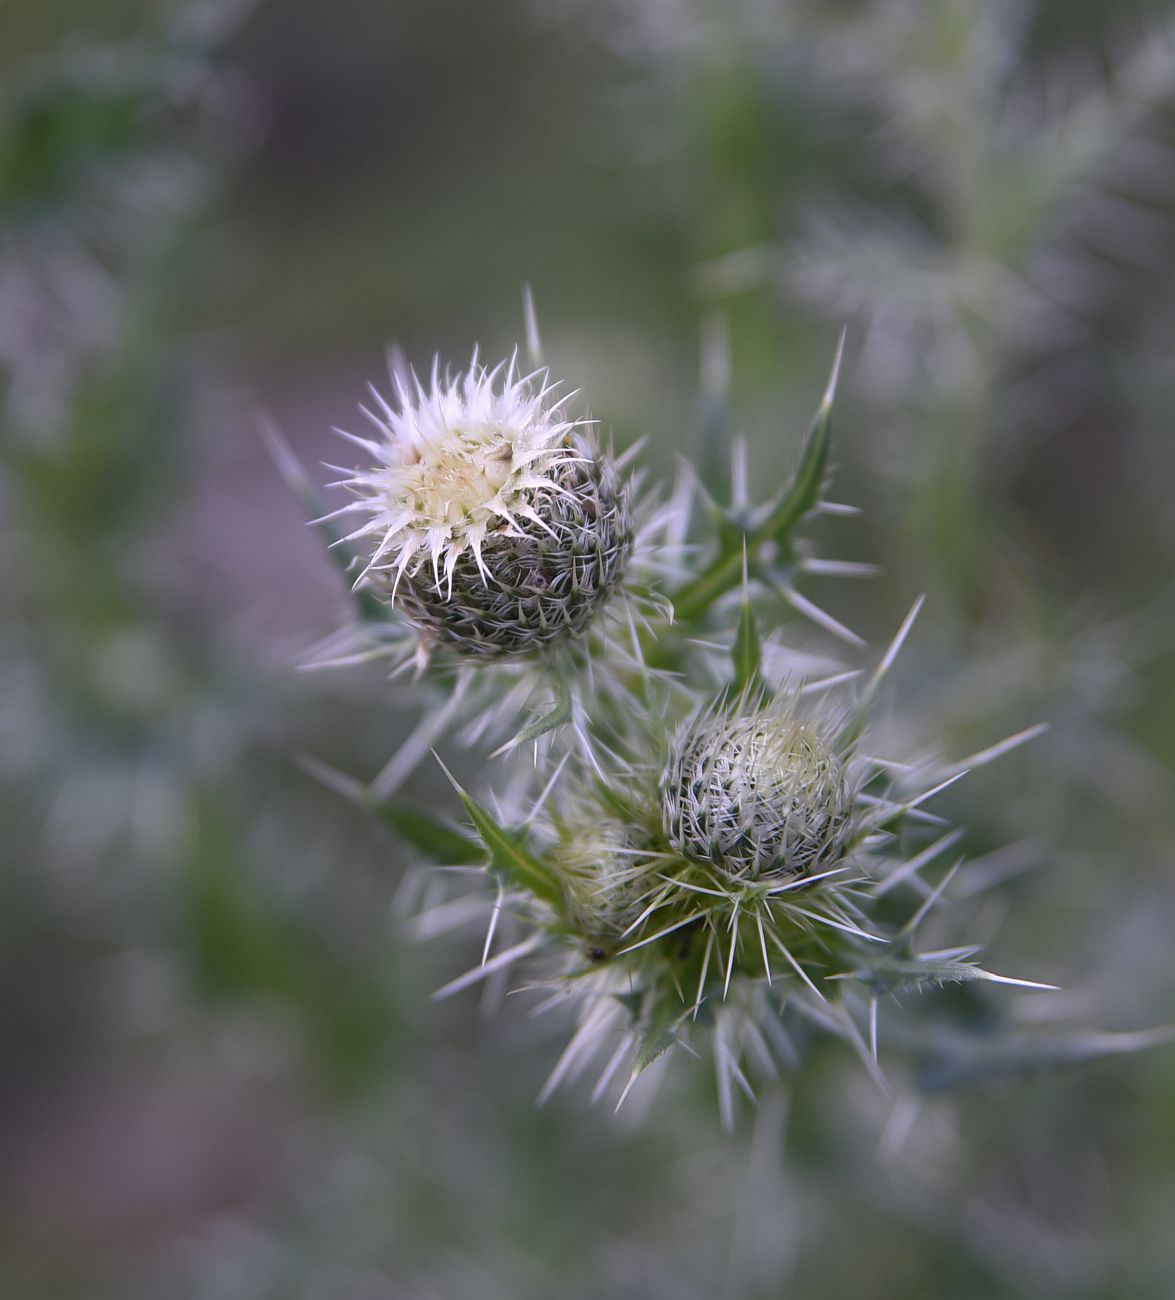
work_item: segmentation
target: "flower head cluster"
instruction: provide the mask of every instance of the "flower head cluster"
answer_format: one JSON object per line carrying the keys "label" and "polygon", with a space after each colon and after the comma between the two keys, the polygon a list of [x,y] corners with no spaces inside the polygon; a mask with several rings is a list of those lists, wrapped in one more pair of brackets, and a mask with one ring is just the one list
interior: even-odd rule
{"label": "flower head cluster", "polygon": [[455,377],[433,371],[430,387],[397,381],[398,409],[379,398],[379,413],[366,412],[383,436],[377,440],[344,434],[368,454],[373,464],[342,481],[357,499],[338,513],[363,513],[370,517],[344,540],[369,542],[371,551],[361,577],[383,587],[429,644],[443,644],[468,657],[524,656],[579,634],[621,581],[632,546],[632,525],[627,497],[613,462],[594,447],[585,421],[565,418],[561,410],[571,395],[555,401],[545,370],[521,377],[513,361],[487,371],[475,354],[468,371]]}
{"label": "flower head cluster", "polygon": [[[485,866],[496,895],[454,900],[443,885],[420,922],[427,933],[487,916],[481,962],[441,990],[451,994],[533,958],[539,985],[577,1000],[579,1025],[548,1081],[551,1088],[602,1062],[596,1093],[629,1086],[675,1043],[710,1036],[723,1115],[729,1123],[734,1090],[752,1092],[744,1065],[768,1077],[798,1058],[792,1027],[806,1037],[812,1027],[840,1035],[876,1074],[878,1003],[882,995],[949,982],[1010,981],[973,963],[974,948],[917,950],[914,936],[962,862],[948,866],[936,885],[923,879],[963,836],[921,807],[964,773],[1032,737],[1033,727],[957,764],[909,763],[876,756],[868,733],[871,708],[921,606],[917,601],[870,675],[839,671],[818,679],[775,638],[759,638],[758,607],[772,595],[844,640],[859,640],[792,586],[801,571],[860,577],[864,566],[798,557],[795,530],[823,501],[837,360],[791,481],[770,501],[749,509],[737,452],[732,450],[732,500],[711,540],[687,569],[667,562],[667,550],[693,551],[689,493],[674,492],[662,524],[642,526],[642,552],[653,534],[661,562],[646,567],[673,582],[671,615],[627,571],[636,532],[619,466],[593,444],[584,422],[564,417],[543,371],[520,377],[512,364],[487,371],[474,360],[465,374],[398,384],[398,405],[369,414],[382,437],[353,439],[372,461],[344,481],[356,498],[340,512],[366,516],[349,538],[370,544],[359,580],[396,601],[424,647],[447,646],[467,662],[460,683],[480,682],[489,704],[462,733],[471,743],[539,681],[555,686],[555,703],[502,749],[535,741],[536,773],[523,772],[491,810],[458,786],[473,835],[378,796],[388,818],[429,860],[453,867]],[[579,635],[623,582],[628,636],[591,638],[589,654],[535,657]],[[725,669],[712,656],[726,636],[716,627],[741,579],[744,601]],[[496,659],[519,659],[516,673],[477,673],[473,666]],[[403,747],[409,757],[425,752],[428,718]],[[842,706],[808,704],[842,687],[850,693]],[[566,748],[545,737],[564,725],[577,742]]]}

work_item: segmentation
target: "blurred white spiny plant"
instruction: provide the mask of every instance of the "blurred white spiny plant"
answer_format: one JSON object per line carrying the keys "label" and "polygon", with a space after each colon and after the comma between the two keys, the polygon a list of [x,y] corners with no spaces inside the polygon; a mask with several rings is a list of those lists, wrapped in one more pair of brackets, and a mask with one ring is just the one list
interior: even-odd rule
{"label": "blurred white spiny plant", "polygon": [[[595,1093],[621,1097],[672,1045],[713,1046],[722,1115],[731,1122],[735,1091],[800,1059],[796,1043],[815,1027],[843,1037],[878,1075],[878,1001],[885,994],[950,982],[990,981],[1048,987],[992,974],[974,962],[975,947],[922,951],[915,944],[919,927],[961,865],[958,860],[932,885],[922,873],[941,869],[963,837],[925,805],[966,772],[1037,734],[1033,727],[959,763],[879,756],[872,743],[871,710],[922,603],[916,603],[873,669],[815,675],[759,623],[789,608],[856,645],[860,640],[795,589],[805,571],[859,576],[860,567],[812,560],[796,538],[803,522],[818,511],[845,512],[826,501],[831,414],[840,349],[792,480],[770,501],[750,502],[741,452],[733,448],[732,501],[725,506],[706,496],[706,534],[690,523],[692,499],[705,495],[689,475],[670,496],[658,537],[667,551],[694,537],[690,572],[676,558],[662,566],[674,612],[631,623],[628,647],[598,636],[590,655],[558,661],[575,706],[521,725],[514,740],[536,740],[533,765],[505,758],[489,796],[456,787],[470,824],[463,828],[315,764],[319,775],[384,817],[425,862],[455,870],[413,872],[422,935],[483,923],[482,960],[440,991],[443,996],[510,975],[575,1003],[578,1027],[551,1075],[548,1089],[596,1068]],[[475,359],[467,373],[399,389],[399,406],[371,414],[382,440],[355,439],[373,464],[342,480],[357,498],[342,511],[369,516],[337,545],[365,544],[355,582],[427,647],[444,646],[478,679],[485,698],[508,699],[547,672],[550,646],[585,635],[621,579],[634,534],[616,464],[550,396],[545,373],[521,377],[513,362],[487,372]],[[478,878],[473,895],[451,892],[472,870]],[[580,743],[555,743],[565,723]]]}
{"label": "blurred white spiny plant", "polygon": [[[561,0],[566,22],[602,41],[625,65],[624,118],[640,125],[630,159],[643,170],[670,162],[693,186],[680,229],[687,247],[701,251],[692,282],[703,298],[729,306],[748,292],[772,292],[790,329],[812,309],[829,321],[852,322],[858,343],[857,390],[870,396],[873,434],[868,454],[881,472],[902,482],[926,567],[919,582],[972,617],[995,569],[1010,570],[1007,521],[988,516],[1026,497],[1021,480],[1053,443],[1098,419],[1121,420],[1122,388],[1138,391],[1139,337],[1169,335],[1172,208],[1171,106],[1175,99],[1175,18],[1168,4],[1065,6],[1033,0],[855,0],[853,4],[771,3],[767,0]],[[1016,524],[1033,531],[1031,509]]]}
{"label": "blurred white spiny plant", "polygon": [[[1154,275],[1168,264],[1172,196],[1168,113],[1175,91],[1175,19],[1160,5],[1147,17],[1106,7],[1113,20],[1104,32],[1092,24],[1077,46],[1053,50],[1033,38],[1050,6],[1017,0],[944,0],[931,7],[914,0],[869,0],[844,11],[808,6],[807,23],[779,24],[781,51],[752,72],[779,86],[829,133],[851,143],[843,166],[797,192],[780,234],[721,254],[698,270],[699,288],[721,299],[766,285],[858,330],[861,384],[873,397],[885,466],[908,481],[925,553],[958,595],[972,600],[1002,536],[986,527],[991,501],[1013,495],[1015,478],[1034,449],[1065,432],[1091,404],[1089,388],[1073,383],[1072,358],[1077,348],[1106,353],[1106,323],[1125,313],[1165,313],[1168,294],[1154,292]],[[744,0],[730,20],[750,46],[763,28],[757,0]],[[798,49],[806,67],[795,73]]]}

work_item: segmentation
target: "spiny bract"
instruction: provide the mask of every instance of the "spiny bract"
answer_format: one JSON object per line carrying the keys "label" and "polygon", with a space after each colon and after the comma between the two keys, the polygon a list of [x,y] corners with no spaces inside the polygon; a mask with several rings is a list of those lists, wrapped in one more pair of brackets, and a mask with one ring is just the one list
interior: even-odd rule
{"label": "spiny bract", "polygon": [[446,645],[463,656],[495,658],[525,656],[579,634],[621,581],[632,548],[633,528],[627,495],[614,463],[593,445],[586,421],[562,418],[561,409],[573,394],[553,402],[547,370],[520,377],[514,361],[486,370],[475,354],[466,373],[441,377],[435,363],[430,386],[396,380],[399,410],[379,398],[379,414],[361,408],[384,436],[378,441],[338,431],[372,456],[373,467],[353,472],[341,483],[358,498],[335,514],[366,513],[371,517],[344,540],[369,539],[374,545],[359,579],[383,588],[421,634],[425,646]]}

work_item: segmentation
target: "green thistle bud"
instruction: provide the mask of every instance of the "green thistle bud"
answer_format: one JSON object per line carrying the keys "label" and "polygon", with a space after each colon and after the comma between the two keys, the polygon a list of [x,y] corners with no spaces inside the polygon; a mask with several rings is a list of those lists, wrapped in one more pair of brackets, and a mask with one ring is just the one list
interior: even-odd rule
{"label": "green thistle bud", "polygon": [[434,367],[431,388],[399,389],[399,411],[383,403],[379,415],[368,413],[385,437],[379,442],[347,436],[370,453],[377,465],[344,481],[359,499],[339,512],[362,512],[372,517],[349,537],[373,539],[374,548],[362,577],[383,586],[420,633],[425,647],[442,644],[469,658],[523,657],[579,635],[622,580],[634,540],[628,498],[614,464],[589,442],[583,422],[562,419],[544,372],[518,378],[513,365],[492,370],[479,366],[475,357],[467,373],[441,380]]}
{"label": "green thistle bud", "polygon": [[674,849],[692,860],[710,863],[729,878],[750,879],[797,874],[815,874],[830,867],[843,853],[850,834],[852,797],[842,763],[816,726],[774,706],[749,713],[718,711],[696,717],[676,737],[661,785],[663,826]]}
{"label": "green thistle bud", "polygon": [[603,818],[565,828],[560,842],[552,851],[552,860],[562,882],[576,927],[586,938],[604,943],[622,934],[641,911],[647,893],[650,869],[647,863],[640,865],[631,852],[638,839],[635,829],[610,819]]}

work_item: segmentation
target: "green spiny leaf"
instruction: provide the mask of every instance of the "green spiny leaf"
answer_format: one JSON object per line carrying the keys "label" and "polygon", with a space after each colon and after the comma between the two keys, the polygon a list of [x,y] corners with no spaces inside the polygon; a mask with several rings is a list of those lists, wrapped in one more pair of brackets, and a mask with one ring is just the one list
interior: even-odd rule
{"label": "green spiny leaf", "polygon": [[374,811],[406,841],[437,864],[456,866],[477,864],[483,857],[482,848],[459,831],[422,811],[392,800],[373,800]]}
{"label": "green spiny leaf", "polygon": [[787,545],[796,525],[818,505],[828,469],[832,408],[844,344],[842,332],[824,395],[806,437],[800,463],[792,480],[774,506],[765,508],[766,514],[757,525],[749,529],[731,527],[735,520],[729,519],[719,526],[719,552],[704,572],[673,596],[675,619],[684,625],[695,621],[737,584],[744,571],[744,556],[748,548],[754,551],[767,540]]}
{"label": "green spiny leaf", "polygon": [[493,753],[490,757],[496,757],[535,740],[548,732],[556,729],[571,720],[571,700],[569,688],[565,682],[560,681],[556,685],[555,699],[550,710],[531,722],[509,741]]}
{"label": "green spiny leaf", "polygon": [[514,885],[525,888],[537,897],[553,904],[560,904],[563,894],[559,880],[553,869],[529,850],[522,835],[500,824],[492,814],[469,795],[441,762],[442,768],[462,801],[478,835],[489,852],[491,870]]}
{"label": "green spiny leaf", "polygon": [[943,959],[882,957],[843,977],[860,980],[878,995],[889,994],[908,989],[920,989],[948,983],[965,983],[977,981],[986,981],[1038,989],[1050,989],[1054,986],[997,975],[967,961]]}
{"label": "green spiny leaf", "polygon": [[632,1078],[637,1077],[676,1042],[680,1026],[689,1011],[682,1011],[680,999],[671,994],[655,1004],[647,1018],[639,1028],[637,1046],[632,1068]]}
{"label": "green spiny leaf", "polygon": [[443,865],[473,865],[483,860],[484,852],[481,845],[453,827],[423,811],[395,800],[381,798],[366,785],[309,755],[299,755],[298,763],[306,773],[361,808],[378,816],[404,840],[430,861]]}
{"label": "green spiny leaf", "polygon": [[750,600],[744,595],[739,624],[733,649],[734,687],[739,694],[761,685],[761,640]]}
{"label": "green spiny leaf", "polygon": [[827,474],[831,433],[831,415],[844,344],[844,335],[842,331],[826,389],[806,436],[800,462],[789,485],[771,511],[761,530],[762,536],[786,544],[797,524],[818,505]]}

